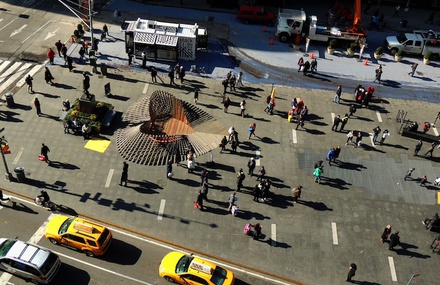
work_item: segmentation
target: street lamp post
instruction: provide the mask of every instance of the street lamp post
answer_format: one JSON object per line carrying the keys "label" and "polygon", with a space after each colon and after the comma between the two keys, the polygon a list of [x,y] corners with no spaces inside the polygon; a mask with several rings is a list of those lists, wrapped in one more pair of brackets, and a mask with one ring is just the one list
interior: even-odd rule
{"label": "street lamp post", "polygon": [[93,4],[92,6],[93,0],[89,0],[88,3],[89,1],[89,23],[90,27],[91,41],[91,46],[93,50],[94,48],[94,42],[93,25],[92,14],[92,10]]}
{"label": "street lamp post", "polygon": [[413,274],[407,284],[408,285],[410,284],[413,279],[414,278],[419,276],[421,274],[416,273],[418,274]]}
{"label": "street lamp post", "polygon": [[5,170],[5,179],[11,181],[12,179],[12,175],[9,171],[6,160],[4,155],[3,146],[5,146],[7,143],[7,141],[3,135],[1,138],[0,136],[0,146],[2,158],[4,164]]}

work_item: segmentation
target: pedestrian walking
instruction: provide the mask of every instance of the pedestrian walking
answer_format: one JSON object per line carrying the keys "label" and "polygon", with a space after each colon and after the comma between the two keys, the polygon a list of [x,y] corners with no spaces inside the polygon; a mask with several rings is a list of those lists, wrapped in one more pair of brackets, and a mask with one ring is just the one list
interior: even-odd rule
{"label": "pedestrian walking", "polygon": [[46,56],[49,60],[50,64],[52,64],[53,66],[54,62],[55,53],[54,52],[50,47],[46,54]]}
{"label": "pedestrian walking", "polygon": [[134,54],[131,48],[130,48],[127,53],[128,57],[128,65],[131,66],[132,64]]}
{"label": "pedestrian walking", "polygon": [[82,63],[84,62],[85,52],[84,46],[81,46],[79,51],[78,52],[80,57],[79,58],[80,62]]}
{"label": "pedestrian walking", "polygon": [[242,80],[243,80],[243,72],[241,71],[238,73],[237,82],[236,86],[240,88],[240,87],[244,87]]}
{"label": "pedestrian walking", "polygon": [[427,176],[425,175],[420,179],[420,183],[419,186],[426,186],[427,180]]}
{"label": "pedestrian walking", "polygon": [[423,144],[422,140],[419,140],[415,148],[413,156],[418,156],[418,153],[421,149],[423,145]]}
{"label": "pedestrian walking", "polygon": [[341,127],[339,131],[342,132],[344,130],[345,126],[348,122],[348,114],[345,114],[341,119]]}
{"label": "pedestrian walking", "polygon": [[28,87],[27,89],[28,93],[34,93],[33,88],[33,78],[29,73],[25,79],[25,81]]}
{"label": "pedestrian walking", "polygon": [[223,96],[225,96],[227,92],[227,88],[229,83],[228,84],[228,79],[224,79],[222,82],[223,88]]}
{"label": "pedestrian walking", "polygon": [[349,142],[353,143],[353,140],[352,142],[354,135],[354,131],[352,130],[353,131],[349,131],[347,134],[347,140],[345,144],[346,145],[348,145]]}
{"label": "pedestrian walking", "polygon": [[399,17],[399,13],[401,6],[400,8],[400,4],[397,4],[395,7],[394,13],[393,13],[392,17]]}
{"label": "pedestrian walking", "polygon": [[221,153],[226,150],[226,145],[228,144],[228,140],[227,140],[226,136],[224,136],[220,144],[221,149],[220,152]]}
{"label": "pedestrian walking", "polygon": [[50,163],[51,161],[49,159],[48,154],[50,151],[50,150],[43,142],[42,144],[42,148],[41,146],[40,154],[45,157],[45,159],[46,163]]}
{"label": "pedestrian walking", "polygon": [[335,148],[334,155],[334,162],[336,162],[336,160],[339,160],[339,156],[341,151],[341,147],[339,145]]}
{"label": "pedestrian walking", "polygon": [[199,190],[198,193],[196,201],[199,210],[203,210],[203,203],[204,193],[203,195],[202,190]]}
{"label": "pedestrian walking", "polygon": [[117,23],[121,23],[122,22],[120,18],[121,17],[121,13],[116,7],[113,14],[113,21]]}
{"label": "pedestrian walking", "polygon": [[105,41],[106,39],[107,34],[108,33],[104,32],[104,30],[101,30],[100,42],[101,41]]}
{"label": "pedestrian walking", "polygon": [[251,158],[248,162],[247,166],[248,168],[248,175],[253,176],[253,173],[256,166],[256,163],[254,158]]}
{"label": "pedestrian walking", "polygon": [[298,183],[294,189],[292,189],[293,198],[293,202],[296,203],[297,203],[300,198],[301,194],[302,190],[301,192],[302,186],[300,185]]}
{"label": "pedestrian walking", "polygon": [[179,73],[179,77],[181,81],[181,84],[185,83],[184,82],[184,78],[186,74],[186,72],[183,66],[180,66]]}
{"label": "pedestrian walking", "polygon": [[296,131],[299,127],[300,126],[304,128],[304,121],[301,115],[297,120],[297,124],[295,129]]}
{"label": "pedestrian walking", "polygon": [[321,177],[323,173],[323,166],[319,166],[321,167],[317,167],[314,172],[315,180],[314,179],[315,183],[316,183],[320,184],[321,180]]}
{"label": "pedestrian walking", "polygon": [[152,82],[157,83],[157,69],[154,67],[152,67],[151,74]]}
{"label": "pedestrian walking", "polygon": [[229,80],[230,92],[234,91],[235,93],[236,91],[236,87],[235,89],[236,83],[236,76],[233,74]]}
{"label": "pedestrian walking", "polygon": [[300,57],[297,63],[298,65],[298,72],[300,72],[302,67],[303,67],[304,61],[303,57]]}
{"label": "pedestrian walking", "polygon": [[231,101],[229,97],[226,97],[224,101],[223,100],[224,112],[227,113],[228,111],[228,109],[231,103]]}
{"label": "pedestrian walking", "polygon": [[92,44],[93,50],[97,51],[95,52],[98,53],[98,48],[99,40],[97,38],[93,38],[93,40]]}
{"label": "pedestrian walking", "polygon": [[404,180],[405,181],[407,181],[407,179],[411,178],[412,181],[413,179],[411,177],[412,172],[416,169],[415,168],[412,168],[408,169],[405,175]]}
{"label": "pedestrian walking", "polygon": [[61,51],[62,45],[61,40],[58,40],[55,44],[59,57],[61,57]]}
{"label": "pedestrian walking", "polygon": [[266,174],[266,171],[264,166],[261,166],[258,172],[257,181],[263,181],[264,178]]}
{"label": "pedestrian walking", "polygon": [[337,131],[337,129],[339,125],[341,122],[341,120],[340,115],[338,115],[334,118],[333,122],[332,131]]}
{"label": "pedestrian walking", "polygon": [[124,186],[127,186],[128,176],[128,170],[129,166],[127,162],[124,161],[123,164],[123,168],[121,176],[119,185],[123,186],[122,185],[124,182]]}
{"label": "pedestrian walking", "polygon": [[208,196],[209,187],[207,182],[204,182],[201,187],[201,191],[204,201],[205,199],[208,203],[209,201],[208,197],[207,194]]}
{"label": "pedestrian walking", "polygon": [[335,158],[335,149],[333,148],[331,148],[328,153],[326,159],[328,160],[329,166],[331,166],[331,162],[333,162]]}
{"label": "pedestrian walking", "polygon": [[380,145],[382,145],[387,137],[391,135],[390,134],[388,130],[387,129],[383,131],[380,142]]}
{"label": "pedestrian walking", "polygon": [[70,72],[72,72],[73,68],[73,61],[72,57],[68,56],[67,57],[67,63],[69,71]]}
{"label": "pedestrian walking", "polygon": [[63,42],[61,49],[61,54],[64,59],[64,64],[68,63],[67,62],[67,48]]}
{"label": "pedestrian walking", "polygon": [[41,105],[39,100],[37,99],[39,98],[35,98],[34,101],[34,107],[35,105],[37,115],[40,116],[42,114],[41,109]]}
{"label": "pedestrian walking", "polygon": [[203,186],[203,183],[206,183],[204,182],[208,183],[208,173],[207,169],[203,168],[205,169],[202,169],[200,176],[201,180],[200,186]]}
{"label": "pedestrian walking", "polygon": [[194,91],[194,103],[196,106],[198,101],[200,89],[198,88],[197,87]]}
{"label": "pedestrian walking", "polygon": [[412,76],[410,77],[413,77],[415,73],[418,66],[418,63],[415,63],[411,65],[411,72],[410,72],[407,74]]}
{"label": "pedestrian walking", "polygon": [[356,139],[355,148],[361,146],[362,142],[362,133],[363,132],[359,131],[357,133]]}
{"label": "pedestrian walking", "polygon": [[351,104],[349,108],[349,115],[348,117],[354,116],[352,115],[357,112],[355,111],[357,110],[355,105],[353,104]]}
{"label": "pedestrian walking", "polygon": [[241,168],[237,174],[236,187],[236,191],[239,192],[241,188],[242,186],[243,188],[243,184],[242,184],[245,178],[245,175],[242,169]]}
{"label": "pedestrian walking", "polygon": [[243,119],[245,117],[246,105],[246,100],[245,102],[244,98],[240,104],[241,115]]}
{"label": "pedestrian walking", "polygon": [[249,135],[248,139],[252,138],[250,137],[253,136],[255,137],[256,135],[255,136],[256,125],[255,123],[251,123],[248,129],[249,133]]}
{"label": "pedestrian walking", "polygon": [[83,77],[83,91],[87,96],[89,95],[89,91],[88,90],[90,87],[90,78],[87,73],[88,72],[84,72],[83,75],[84,79]]}
{"label": "pedestrian walking", "polygon": [[[169,160],[168,161],[166,165],[166,177],[167,179],[171,179],[173,175],[173,173],[172,164],[173,164],[171,159]],[[180,161],[179,162],[180,164]]]}
{"label": "pedestrian walking", "polygon": [[107,36],[109,36],[109,34],[108,27],[105,23],[102,29],[103,32],[106,33]]}
{"label": "pedestrian walking", "polygon": [[194,154],[191,152],[189,152],[187,156],[187,165],[188,173],[193,173],[193,172],[195,168],[195,163]]}
{"label": "pedestrian walking", "polygon": [[429,153],[430,155],[431,158],[433,154],[433,152],[436,146],[436,142],[432,142],[430,148],[424,155],[427,156]]}
{"label": "pedestrian walking", "polygon": [[391,233],[391,225],[387,225],[384,229],[384,230],[381,236],[381,242],[383,243],[388,240],[388,238]]}
{"label": "pedestrian walking", "polygon": [[231,212],[232,206],[235,205],[235,201],[239,200],[238,199],[236,196],[236,192],[233,192],[230,196],[228,200],[229,205],[228,210],[228,212]]}
{"label": "pedestrian walking", "polygon": [[393,234],[390,235],[390,240],[388,249],[391,250],[393,250],[395,246],[401,245],[400,244],[400,240],[399,231],[396,230]]}
{"label": "pedestrian walking", "polygon": [[8,197],[9,198],[4,198],[3,192],[0,188],[0,204],[1,206],[1,202],[7,201],[11,201],[12,200]]}
{"label": "pedestrian walking", "polygon": [[381,129],[378,125],[377,127],[373,129],[373,143],[375,146],[377,138],[380,133],[381,133]]}
{"label": "pedestrian walking", "polygon": [[381,76],[383,72],[382,67],[382,65],[379,65],[377,69],[375,71],[376,75],[375,76],[374,82],[378,81],[380,85],[381,81]]}
{"label": "pedestrian walking", "polygon": [[49,67],[45,67],[45,70],[44,77],[47,84],[54,84],[53,79],[54,79],[49,69],[47,68]]}
{"label": "pedestrian walking", "polygon": [[355,275],[357,269],[357,265],[355,263],[351,263],[349,267],[349,272],[348,272],[346,281],[348,282],[352,282],[352,279]]}
{"label": "pedestrian walking", "polygon": [[170,69],[168,73],[168,77],[170,78],[170,86],[174,85],[175,84],[174,79],[175,76],[174,71],[173,69]]}
{"label": "pedestrian walking", "polygon": [[340,99],[342,91],[342,89],[341,85],[338,85],[337,90],[336,89],[335,95],[333,99],[333,103],[334,102],[338,104],[340,103]]}

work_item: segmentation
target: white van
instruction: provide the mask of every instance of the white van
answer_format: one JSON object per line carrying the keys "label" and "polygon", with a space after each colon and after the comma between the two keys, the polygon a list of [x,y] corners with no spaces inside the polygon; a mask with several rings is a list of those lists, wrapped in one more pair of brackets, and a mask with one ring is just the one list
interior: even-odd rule
{"label": "white van", "polygon": [[14,239],[0,238],[0,270],[4,271],[22,278],[29,282],[37,284],[47,284],[54,278],[61,264],[59,256],[47,249],[38,246]]}

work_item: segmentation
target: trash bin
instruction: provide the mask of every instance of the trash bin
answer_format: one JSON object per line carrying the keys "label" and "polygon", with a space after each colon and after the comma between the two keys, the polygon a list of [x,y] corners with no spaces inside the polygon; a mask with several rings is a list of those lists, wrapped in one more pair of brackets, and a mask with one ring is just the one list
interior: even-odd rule
{"label": "trash bin", "polygon": [[17,179],[19,183],[24,183],[26,179],[24,171],[24,168],[20,166],[19,166],[15,168],[14,171],[16,173]]}
{"label": "trash bin", "polygon": [[8,107],[14,107],[15,105],[14,99],[13,97],[13,93],[11,92],[9,92],[5,94],[6,100]]}
{"label": "trash bin", "polygon": [[104,63],[102,63],[100,67],[101,67],[101,73],[103,76],[107,76],[107,65]]}
{"label": "trash bin", "polygon": [[400,27],[402,28],[406,28],[406,27],[408,23],[408,21],[404,19],[404,21],[403,19],[400,23]]}

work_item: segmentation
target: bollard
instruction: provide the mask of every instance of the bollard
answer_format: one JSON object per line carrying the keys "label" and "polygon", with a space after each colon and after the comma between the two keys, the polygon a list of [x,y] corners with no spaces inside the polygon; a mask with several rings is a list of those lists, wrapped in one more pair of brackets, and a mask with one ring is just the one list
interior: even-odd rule
{"label": "bollard", "polygon": [[310,58],[313,59],[314,59],[314,53],[311,53],[311,54]]}
{"label": "bollard", "polygon": [[366,59],[364,63],[365,66],[369,65],[368,64],[368,59]]}
{"label": "bollard", "polygon": [[269,42],[270,45],[273,45],[274,43],[274,41],[272,37]]}

